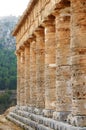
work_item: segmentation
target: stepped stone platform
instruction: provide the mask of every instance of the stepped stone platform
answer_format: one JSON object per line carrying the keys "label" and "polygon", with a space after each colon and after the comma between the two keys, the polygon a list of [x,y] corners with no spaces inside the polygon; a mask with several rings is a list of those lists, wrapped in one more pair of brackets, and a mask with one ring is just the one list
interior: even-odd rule
{"label": "stepped stone platform", "polygon": [[[18,22],[13,31],[12,34],[16,39],[16,45],[17,67],[17,106],[15,110],[9,114],[7,118],[20,126],[26,130],[86,130],[86,0],[30,0],[30,1],[25,11]],[[22,107],[27,106],[29,107]]]}
{"label": "stepped stone platform", "polygon": [[8,116],[7,115],[7,119],[13,122],[17,125],[24,129],[25,130],[86,130],[86,127],[79,127],[73,126],[67,123],[68,122],[63,122],[57,121],[51,118],[44,117],[42,110],[39,116],[35,111],[35,108],[25,107],[17,107],[14,111],[10,112]]}

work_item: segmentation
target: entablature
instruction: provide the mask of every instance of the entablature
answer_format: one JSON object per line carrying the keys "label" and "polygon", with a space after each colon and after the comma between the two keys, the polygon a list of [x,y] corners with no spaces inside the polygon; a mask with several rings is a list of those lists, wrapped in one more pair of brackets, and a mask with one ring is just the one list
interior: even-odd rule
{"label": "entablature", "polygon": [[[24,13],[16,27],[13,32],[13,35],[16,36],[16,41],[17,45],[16,46],[18,50],[20,46],[29,38],[40,25],[42,25],[42,22],[45,21],[48,16],[52,14],[54,10],[58,9],[59,12],[59,8],[60,9],[66,5],[67,5],[68,1],[67,4],[65,1],[67,1],[67,0],[32,0],[27,8]],[[32,5],[31,3],[32,1]]]}

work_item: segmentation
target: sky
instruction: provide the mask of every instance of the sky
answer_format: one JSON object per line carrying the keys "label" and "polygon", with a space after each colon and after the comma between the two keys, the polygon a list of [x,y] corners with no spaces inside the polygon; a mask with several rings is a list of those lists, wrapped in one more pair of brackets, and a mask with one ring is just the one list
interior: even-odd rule
{"label": "sky", "polygon": [[22,14],[26,8],[30,0],[0,0],[0,17],[12,15],[14,16],[18,16],[22,15]]}

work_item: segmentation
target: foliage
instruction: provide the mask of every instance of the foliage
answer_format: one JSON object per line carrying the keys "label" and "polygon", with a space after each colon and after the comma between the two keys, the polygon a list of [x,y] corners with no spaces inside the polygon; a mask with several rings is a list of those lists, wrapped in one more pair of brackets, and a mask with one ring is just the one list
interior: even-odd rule
{"label": "foliage", "polygon": [[1,19],[0,20],[0,90],[9,89],[16,89],[16,57],[14,53],[15,49],[15,40],[11,35],[11,31],[12,31],[15,24],[16,24],[17,18],[12,16],[8,17],[4,17]]}
{"label": "foliage", "polygon": [[[17,85],[16,80],[17,79],[16,76],[17,74],[16,69],[16,57],[14,53],[15,51],[15,40],[11,35],[12,30],[18,19],[14,16],[7,16],[9,17],[4,17],[0,18],[0,114],[1,114],[9,107],[16,104],[16,94],[11,92],[14,88],[15,90]],[[4,91],[1,91],[2,90]]]}
{"label": "foliage", "polygon": [[12,93],[10,92],[12,91],[6,91],[5,93],[0,95],[0,104],[5,104],[7,107],[7,105],[10,101],[10,97]]}
{"label": "foliage", "polygon": [[[2,114],[5,112],[3,111],[7,111],[5,110],[11,106],[16,105],[16,99],[12,98],[14,94],[11,90],[4,90],[6,91],[2,91],[4,92],[0,94],[0,114]],[[15,96],[16,96],[16,95],[15,94]]]}
{"label": "foliage", "polygon": [[14,55],[14,51],[13,50],[9,50],[9,51],[5,49],[1,49],[0,47],[0,90],[7,89],[15,89],[16,87],[16,56]]}

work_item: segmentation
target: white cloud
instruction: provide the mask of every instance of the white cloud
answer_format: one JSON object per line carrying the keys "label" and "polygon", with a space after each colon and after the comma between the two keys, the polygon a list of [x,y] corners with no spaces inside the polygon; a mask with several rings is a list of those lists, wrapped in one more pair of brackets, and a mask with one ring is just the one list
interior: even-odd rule
{"label": "white cloud", "polygon": [[30,0],[0,0],[0,16],[5,16],[12,15],[16,15],[17,16],[22,14],[26,8]]}

